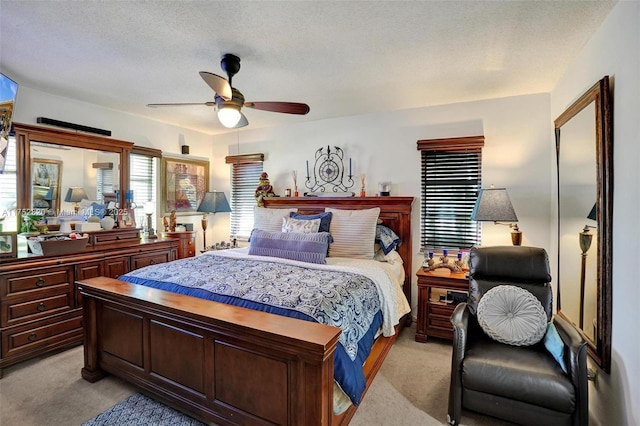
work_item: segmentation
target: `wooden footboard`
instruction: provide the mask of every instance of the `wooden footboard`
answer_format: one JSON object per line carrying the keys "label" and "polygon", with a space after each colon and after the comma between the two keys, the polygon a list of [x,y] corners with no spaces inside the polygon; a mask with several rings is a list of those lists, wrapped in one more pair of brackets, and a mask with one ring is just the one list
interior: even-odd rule
{"label": "wooden footboard", "polygon": [[85,363],[81,376],[92,383],[108,373],[115,375],[152,393],[168,404],[205,420],[223,424],[260,425],[330,425],[335,422],[332,411],[333,373],[333,355],[340,332],[339,328],[274,315],[140,286],[108,278],[100,277],[78,282],[84,305],[84,321]]}

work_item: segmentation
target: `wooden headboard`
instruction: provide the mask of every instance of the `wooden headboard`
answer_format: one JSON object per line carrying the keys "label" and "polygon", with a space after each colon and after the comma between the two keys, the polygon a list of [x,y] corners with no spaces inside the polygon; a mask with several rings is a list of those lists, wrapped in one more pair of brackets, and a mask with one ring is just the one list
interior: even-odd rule
{"label": "wooden headboard", "polygon": [[405,279],[403,290],[411,306],[411,291],[412,263],[411,212],[414,197],[406,197],[384,196],[386,197],[272,197],[263,199],[265,208],[297,208],[299,213],[306,214],[322,213],[326,207],[341,209],[364,209],[380,207],[380,219],[400,237],[402,244],[396,249],[404,261]]}

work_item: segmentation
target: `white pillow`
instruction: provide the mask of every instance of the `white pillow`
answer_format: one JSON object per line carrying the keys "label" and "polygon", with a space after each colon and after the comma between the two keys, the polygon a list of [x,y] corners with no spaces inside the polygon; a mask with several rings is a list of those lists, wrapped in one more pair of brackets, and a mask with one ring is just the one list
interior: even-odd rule
{"label": "white pillow", "polygon": [[289,217],[290,212],[295,212],[298,210],[294,208],[284,209],[270,209],[256,206],[254,209],[254,224],[253,228],[271,232],[282,232],[283,217]]}
{"label": "white pillow", "polygon": [[325,208],[325,212],[332,212],[332,220],[330,226],[330,232],[334,240],[329,249],[329,257],[343,257],[373,259],[374,255],[374,243],[376,232],[376,225],[380,212],[380,208],[376,208],[359,210],[345,210],[341,209]]}
{"label": "white pillow", "polygon": [[282,225],[282,232],[314,233],[317,233],[319,230],[321,219],[306,220],[290,218],[291,217],[284,217]]}
{"label": "white pillow", "polygon": [[529,346],[537,343],[544,337],[547,327],[547,316],[541,303],[532,293],[520,287],[512,285],[499,285],[486,292],[479,301],[477,309],[477,317],[479,325],[491,338],[502,343],[518,346]]}

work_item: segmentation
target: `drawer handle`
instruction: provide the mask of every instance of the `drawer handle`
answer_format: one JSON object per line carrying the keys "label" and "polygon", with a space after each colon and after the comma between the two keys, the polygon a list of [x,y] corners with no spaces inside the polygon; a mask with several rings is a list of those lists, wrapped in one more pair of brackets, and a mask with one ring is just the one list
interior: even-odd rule
{"label": "drawer handle", "polygon": [[42,302],[38,304],[37,309],[37,310],[41,312],[45,310],[46,308],[45,304],[46,303]]}
{"label": "drawer handle", "polygon": [[151,259],[149,263],[151,265],[155,264],[156,263],[154,259]]}
{"label": "drawer handle", "polygon": [[120,240],[120,236],[116,236],[116,240]]}
{"label": "drawer handle", "polygon": [[44,286],[45,282],[45,281],[41,276],[36,282],[36,286],[39,287],[40,287]]}
{"label": "drawer handle", "polygon": [[28,336],[28,340],[31,342],[33,342],[37,340],[37,335],[36,333],[32,333]]}

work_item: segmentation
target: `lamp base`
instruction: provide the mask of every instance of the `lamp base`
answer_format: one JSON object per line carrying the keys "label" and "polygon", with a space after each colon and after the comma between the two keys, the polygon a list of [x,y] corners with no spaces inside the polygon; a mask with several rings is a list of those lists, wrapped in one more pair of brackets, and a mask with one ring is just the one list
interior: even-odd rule
{"label": "lamp base", "polygon": [[511,232],[512,244],[515,246],[520,246],[522,241],[522,233],[519,229],[516,223],[509,226],[513,229],[512,234]]}

